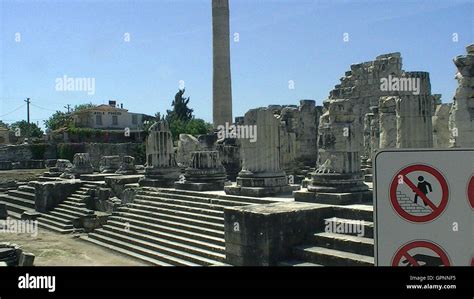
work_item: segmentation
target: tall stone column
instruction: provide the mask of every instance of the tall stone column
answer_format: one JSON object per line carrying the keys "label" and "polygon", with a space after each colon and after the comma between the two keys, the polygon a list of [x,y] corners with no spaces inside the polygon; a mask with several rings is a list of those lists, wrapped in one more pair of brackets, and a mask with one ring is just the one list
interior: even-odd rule
{"label": "tall stone column", "polygon": [[145,169],[145,177],[139,182],[141,186],[162,187],[172,187],[174,183],[180,174],[180,172],[176,162],[171,132],[168,123],[165,121],[159,121],[150,127],[146,143],[146,153],[147,165]]}
{"label": "tall stone column", "polygon": [[227,194],[250,196],[269,196],[284,192],[289,192],[290,190],[285,172],[280,168],[280,142],[279,121],[268,108],[256,108],[248,111],[245,115],[244,125],[247,130],[256,130],[256,134],[255,139],[245,138],[241,138],[241,146],[243,154],[242,169],[239,173],[237,179],[237,184],[232,186],[226,186],[225,190]]}
{"label": "tall stone column", "polygon": [[397,140],[397,132],[396,109],[396,103],[397,97],[393,96],[385,96],[380,98],[379,103],[379,114],[380,136],[380,149],[392,148],[396,148]]}
{"label": "tall stone column", "polygon": [[399,97],[396,101],[397,127],[397,148],[433,148],[433,131],[432,122],[433,100],[433,96],[429,95],[404,95]]}
{"label": "tall stone column", "polygon": [[449,126],[452,133],[451,142],[450,141],[452,147],[474,148],[474,43],[466,47],[467,55],[461,55],[454,58],[454,63],[458,70],[456,77],[458,84],[450,113]]}
{"label": "tall stone column", "polygon": [[229,14],[229,0],[212,0],[212,16],[213,38],[213,123],[215,128],[220,125],[225,125],[225,123],[232,124],[232,99],[231,82],[230,59],[230,43]]}
{"label": "tall stone column", "polygon": [[348,99],[337,99],[328,101],[328,109],[323,115],[320,120],[318,142],[319,152],[318,163],[316,171],[311,174],[311,181],[306,190],[294,191],[295,201],[313,202],[335,204],[347,204],[359,202],[371,201],[371,193],[368,189],[368,186],[363,183],[361,170],[360,157],[361,144],[356,136],[361,129],[360,123],[357,118],[357,114],[354,109],[354,105],[352,101]]}

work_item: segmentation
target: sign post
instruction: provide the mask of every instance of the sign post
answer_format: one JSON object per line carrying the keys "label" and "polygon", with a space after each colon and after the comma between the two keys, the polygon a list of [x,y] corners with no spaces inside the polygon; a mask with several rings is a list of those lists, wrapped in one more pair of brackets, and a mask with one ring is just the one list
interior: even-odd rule
{"label": "sign post", "polygon": [[474,149],[412,149],[408,150],[383,150],[375,156],[374,178],[375,264],[380,266],[470,266],[474,252]]}

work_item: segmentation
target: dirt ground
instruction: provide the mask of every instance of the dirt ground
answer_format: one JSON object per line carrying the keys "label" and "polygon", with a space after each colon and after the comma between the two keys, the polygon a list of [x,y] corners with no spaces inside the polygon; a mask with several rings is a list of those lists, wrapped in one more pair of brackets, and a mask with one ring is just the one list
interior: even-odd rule
{"label": "dirt ground", "polygon": [[35,254],[35,266],[144,266],[148,265],[140,261],[100,247],[93,244],[89,244],[70,235],[63,235],[39,228],[36,238],[30,234],[16,234],[0,232],[0,242],[10,242],[21,246],[24,251]]}

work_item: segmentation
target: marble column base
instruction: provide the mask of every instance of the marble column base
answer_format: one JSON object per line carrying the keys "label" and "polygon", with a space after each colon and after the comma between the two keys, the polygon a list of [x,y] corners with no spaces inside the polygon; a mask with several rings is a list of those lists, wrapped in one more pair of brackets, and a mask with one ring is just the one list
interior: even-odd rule
{"label": "marble column base", "polygon": [[177,180],[181,173],[179,168],[175,167],[165,168],[159,168],[147,167],[145,170],[145,177],[138,182],[140,186],[152,187],[173,188],[174,186],[174,182]]}

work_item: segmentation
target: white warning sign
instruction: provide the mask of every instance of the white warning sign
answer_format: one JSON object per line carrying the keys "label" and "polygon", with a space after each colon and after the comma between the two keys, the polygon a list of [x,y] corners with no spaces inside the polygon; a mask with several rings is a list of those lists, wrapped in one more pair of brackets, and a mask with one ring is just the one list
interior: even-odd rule
{"label": "white warning sign", "polygon": [[420,150],[388,150],[379,152],[375,157],[374,174],[374,184],[375,260],[377,266],[470,266],[474,255],[474,229],[473,189],[474,149]]}

